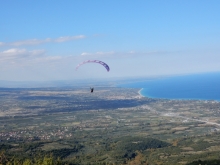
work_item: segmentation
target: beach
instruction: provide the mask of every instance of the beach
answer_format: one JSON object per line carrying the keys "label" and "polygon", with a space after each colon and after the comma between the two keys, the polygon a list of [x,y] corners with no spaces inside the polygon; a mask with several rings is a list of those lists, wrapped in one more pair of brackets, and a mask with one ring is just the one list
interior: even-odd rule
{"label": "beach", "polygon": [[145,96],[141,94],[141,91],[145,88],[141,88],[138,92],[141,97],[145,97]]}

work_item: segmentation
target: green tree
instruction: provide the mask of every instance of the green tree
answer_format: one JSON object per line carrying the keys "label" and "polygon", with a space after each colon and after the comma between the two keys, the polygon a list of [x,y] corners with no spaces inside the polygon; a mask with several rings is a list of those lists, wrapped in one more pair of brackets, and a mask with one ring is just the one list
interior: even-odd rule
{"label": "green tree", "polygon": [[23,162],[23,165],[32,165],[31,160],[27,159]]}

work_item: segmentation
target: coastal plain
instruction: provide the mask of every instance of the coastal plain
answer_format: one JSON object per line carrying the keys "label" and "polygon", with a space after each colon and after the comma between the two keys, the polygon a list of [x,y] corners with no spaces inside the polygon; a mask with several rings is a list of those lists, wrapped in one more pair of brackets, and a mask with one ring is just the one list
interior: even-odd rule
{"label": "coastal plain", "polygon": [[28,158],[32,159],[35,154],[51,154],[55,157],[60,157],[63,163],[82,164],[142,164],[153,165],[166,164],[164,165],[189,164],[205,161],[220,161],[220,102],[212,100],[182,100],[154,99],[141,96],[138,89],[134,88],[98,87],[91,94],[89,88],[4,88],[0,89],[0,150],[9,158],[14,156],[24,159]]}

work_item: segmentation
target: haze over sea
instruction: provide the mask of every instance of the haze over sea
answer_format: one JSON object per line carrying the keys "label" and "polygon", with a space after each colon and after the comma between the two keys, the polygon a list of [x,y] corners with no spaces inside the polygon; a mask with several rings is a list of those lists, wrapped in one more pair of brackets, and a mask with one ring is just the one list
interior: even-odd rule
{"label": "haze over sea", "polygon": [[146,97],[154,98],[173,99],[195,100],[215,100],[220,101],[220,73],[207,73],[203,74],[199,74],[187,75],[168,77],[158,78],[145,80],[143,81],[128,83],[120,85],[120,87],[143,88],[140,92],[140,94]]}

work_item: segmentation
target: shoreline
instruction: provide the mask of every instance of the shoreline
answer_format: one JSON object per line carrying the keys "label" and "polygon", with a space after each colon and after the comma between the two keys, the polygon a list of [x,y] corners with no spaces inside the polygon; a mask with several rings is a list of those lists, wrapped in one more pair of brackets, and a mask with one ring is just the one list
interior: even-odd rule
{"label": "shoreline", "polygon": [[141,97],[145,97],[145,96],[141,94],[141,91],[145,88],[141,88],[138,92],[138,93]]}
{"label": "shoreline", "polygon": [[[198,99],[192,98],[175,98],[177,99],[169,98],[154,98],[157,99],[161,99],[170,100],[174,100],[189,101],[200,101],[211,102],[215,101],[213,102],[220,102],[220,100],[210,99],[211,100],[207,99],[200,99],[196,98]],[[150,98],[150,97],[145,96],[141,94],[141,91],[145,88],[141,88],[138,92],[138,93],[141,97]]]}

